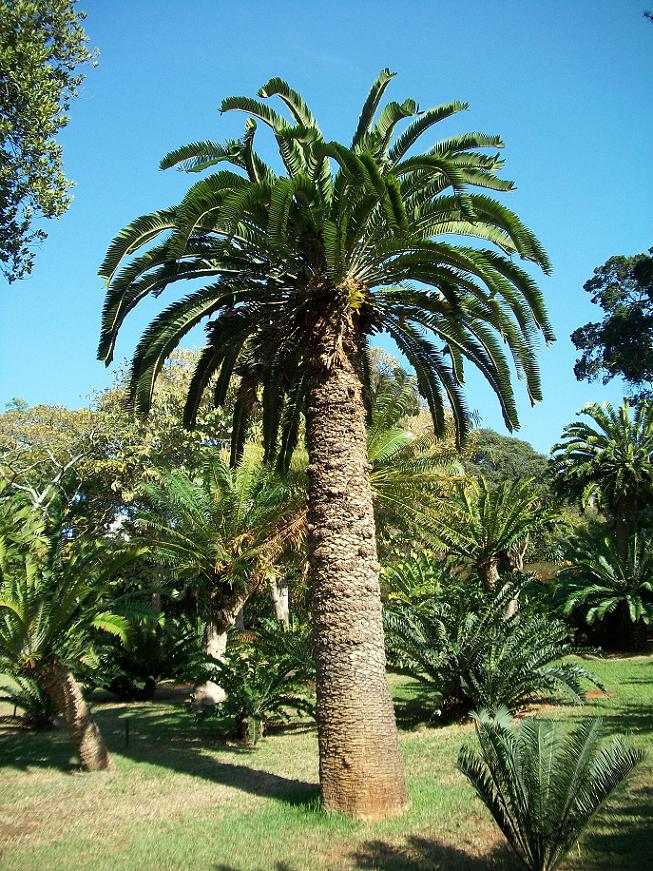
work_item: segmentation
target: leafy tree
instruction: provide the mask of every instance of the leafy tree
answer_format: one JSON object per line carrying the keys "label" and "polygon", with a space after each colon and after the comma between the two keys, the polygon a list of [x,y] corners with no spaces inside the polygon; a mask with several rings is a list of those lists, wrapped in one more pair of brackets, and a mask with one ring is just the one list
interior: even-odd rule
{"label": "leafy tree", "polygon": [[468,458],[464,465],[469,474],[482,475],[493,485],[506,481],[512,482],[531,478],[541,488],[546,487],[548,466],[547,458],[538,452],[526,441],[506,436],[489,429],[480,428],[474,431],[470,437],[470,443],[468,447]]}
{"label": "leafy tree", "polygon": [[583,287],[591,296],[592,302],[603,308],[604,316],[600,322],[590,322],[571,333],[572,343],[583,353],[573,368],[577,379],[592,381],[601,378],[604,385],[617,375],[625,379],[635,396],[653,398],[653,264],[653,247],[648,255],[644,253],[631,257],[618,256],[610,258],[604,265],[594,270],[594,276]]}
{"label": "leafy tree", "polygon": [[552,469],[561,492],[577,497],[584,507],[592,502],[612,515],[618,551],[624,560],[627,554],[628,538],[634,529],[639,511],[651,505],[653,494],[653,404],[642,402],[633,412],[626,400],[617,412],[609,403],[602,405],[593,403],[586,405],[580,413],[592,422],[576,422],[565,426],[561,441],[552,447]]}
{"label": "leafy tree", "polygon": [[589,822],[611,794],[620,786],[643,757],[643,753],[615,737],[608,745],[601,746],[599,737],[601,720],[597,718],[581,724],[567,735],[561,734],[559,726],[550,720],[524,719],[517,734],[504,709],[494,717],[483,711],[474,716],[480,752],[464,746],[459,753],[458,766],[471,783],[524,866],[531,871],[556,871]]}
{"label": "leafy tree", "polygon": [[35,219],[58,217],[66,211],[72,199],[69,193],[71,183],[65,178],[62,168],[62,148],[56,141],[55,136],[68,122],[67,111],[84,77],[79,69],[94,59],[95,54],[87,49],[87,38],[82,25],[85,14],[77,11],[75,0],[0,0],[0,268],[10,282],[29,274],[33,265],[34,245],[46,238],[43,229],[32,229]]}
{"label": "leafy tree", "polygon": [[[214,396],[219,406],[234,372],[240,379],[234,414],[232,457],[235,462],[244,444],[249,411],[261,404],[266,459],[287,467],[298,437],[300,414],[305,411],[309,459],[309,533],[317,664],[317,711],[323,800],[327,808],[369,819],[399,812],[407,803],[405,783],[385,670],[374,517],[367,456],[364,387],[369,381],[368,337],[385,330],[407,358],[439,432],[444,429],[447,397],[461,441],[467,432],[467,413],[461,390],[465,361],[480,369],[496,393],[508,428],[518,426],[507,350],[534,401],[541,397],[535,354],[536,336],[553,337],[541,296],[532,278],[509,257],[516,254],[549,270],[548,260],[538,241],[513,212],[476,189],[509,191],[513,184],[498,178],[500,137],[475,133],[452,136],[421,153],[411,153],[420,136],[467,105],[455,101],[421,112],[414,101],[390,102],[376,115],[393,74],[384,69],[372,87],[349,147],[325,139],[302,97],[276,77],[258,91],[261,98],[278,97],[290,114],[290,121],[264,103],[244,96],[224,99],[221,110],[247,114],[244,138],[221,145],[208,141],[183,146],[165,157],[161,165],[196,172],[227,164],[192,186],[181,204],[136,219],[112,242],[100,271],[108,284],[98,356],[109,363],[122,321],[140,300],[181,280],[202,278],[202,285],[168,306],[145,331],[132,361],[131,399],[138,413],[147,413],[160,365],[191,328],[207,317],[207,341],[191,383],[183,420],[190,426],[209,378],[218,375]],[[281,176],[263,162],[253,147],[259,122],[273,133],[285,171]],[[451,244],[455,235],[470,236],[482,245]],[[393,142],[399,122],[414,119]]]}
{"label": "leafy tree", "polygon": [[601,687],[595,676],[578,664],[558,661],[573,651],[565,624],[536,614],[505,617],[506,607],[524,585],[524,579],[518,578],[490,597],[468,585],[458,585],[419,607],[399,603],[386,610],[385,621],[389,653],[400,665],[400,669],[429,688],[439,702],[441,715],[446,719],[463,717],[474,707],[505,705],[514,711],[524,708],[544,693],[562,691],[578,703],[583,697],[583,681],[589,681]]}
{"label": "leafy tree", "polygon": [[599,541],[577,539],[568,564],[559,572],[556,593],[563,603],[563,613],[568,617],[578,613],[590,627],[602,624],[601,642],[609,647],[630,650],[646,646],[646,627],[653,623],[653,548],[647,534],[634,533],[629,540],[626,558],[622,559],[612,535],[605,536]]}
{"label": "leafy tree", "polygon": [[124,619],[106,610],[102,600],[106,593],[109,580],[135,557],[131,552],[109,553],[106,546],[87,542],[65,544],[60,523],[48,531],[41,513],[15,503],[12,511],[23,527],[20,539],[5,534],[0,535],[0,667],[20,676],[35,677],[42,682],[53,703],[62,713],[83,770],[91,771],[109,768],[110,761],[104,742],[71,669],[83,664],[92,665],[94,660],[89,642],[92,630],[96,628],[125,638],[127,625]]}
{"label": "leafy tree", "polygon": [[446,512],[442,512],[435,525],[439,539],[451,555],[455,555],[471,566],[487,590],[495,590],[500,577],[500,567],[502,560],[507,567],[520,569],[529,535],[545,526],[553,523],[557,518],[557,510],[544,506],[541,492],[531,479],[521,481],[505,482],[493,487],[482,477],[464,487],[456,500],[451,501]]}

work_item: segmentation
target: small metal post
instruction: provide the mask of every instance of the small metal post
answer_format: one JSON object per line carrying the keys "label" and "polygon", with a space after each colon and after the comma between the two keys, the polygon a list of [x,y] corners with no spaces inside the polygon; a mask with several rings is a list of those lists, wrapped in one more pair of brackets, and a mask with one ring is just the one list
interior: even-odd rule
{"label": "small metal post", "polygon": [[125,747],[129,749],[130,735],[130,722],[128,718],[125,721]]}

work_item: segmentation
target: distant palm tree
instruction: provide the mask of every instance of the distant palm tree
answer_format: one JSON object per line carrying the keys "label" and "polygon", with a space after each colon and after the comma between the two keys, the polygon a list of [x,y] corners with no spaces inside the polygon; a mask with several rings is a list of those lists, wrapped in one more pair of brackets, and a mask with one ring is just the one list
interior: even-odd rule
{"label": "distant palm tree", "polygon": [[583,507],[592,501],[612,515],[618,551],[624,560],[627,556],[629,537],[634,530],[638,511],[653,503],[653,404],[644,401],[633,410],[625,400],[617,411],[608,403],[601,405],[593,403],[586,405],[580,413],[589,418],[591,422],[582,421],[569,424],[564,428],[562,440],[552,447],[552,467],[564,492],[579,497]]}
{"label": "distant palm tree", "polygon": [[[541,295],[531,277],[510,258],[514,254],[550,269],[541,244],[512,211],[474,188],[508,191],[514,186],[498,177],[500,137],[475,133],[456,135],[415,154],[417,140],[439,122],[468,107],[455,101],[422,112],[414,101],[390,102],[376,115],[393,73],[384,69],[371,88],[349,147],[325,139],[303,98],[278,77],[259,89],[260,98],[279,97],[290,120],[258,100],[236,96],[222,101],[222,111],[239,110],[247,115],[244,138],[220,145],[210,141],[192,143],[169,154],[161,164],[196,172],[224,164],[231,166],[196,182],[180,204],[139,218],[116,236],[100,269],[108,284],[98,356],[109,363],[122,321],[141,300],[183,279],[202,280],[182,299],[169,305],[146,329],[132,361],[131,400],[141,414],[149,409],[155,380],[164,360],[193,327],[208,317],[207,340],[189,389],[184,422],[192,426],[203,391],[216,374],[215,401],[222,405],[232,375],[240,376],[231,445],[234,462],[243,450],[249,412],[261,401],[266,458],[286,468],[298,437],[300,415],[305,412],[309,460],[309,541],[317,667],[317,712],[323,800],[327,808],[369,819],[399,813],[408,800],[386,675],[372,493],[369,480],[364,391],[369,376],[368,339],[385,330],[410,362],[439,432],[444,428],[447,399],[461,440],[467,432],[467,413],[461,389],[466,361],[481,371],[497,395],[508,428],[518,426],[506,348],[533,401],[541,397],[535,353],[537,335],[553,338]],[[263,162],[253,147],[258,122],[273,134],[285,172],[281,176]],[[455,235],[473,237],[479,244],[452,244]],[[392,142],[398,124],[406,118],[415,120]]]}
{"label": "distant palm tree", "polygon": [[570,554],[569,564],[558,573],[557,593],[563,600],[563,612],[567,616],[580,611],[589,626],[605,624],[604,638],[606,646],[632,650],[646,645],[646,627],[653,623],[653,546],[648,537],[635,532],[629,540],[626,560],[619,554],[613,536],[608,535],[598,542],[577,540]]}
{"label": "distant palm tree", "polygon": [[0,535],[0,668],[19,676],[36,677],[44,686],[56,708],[61,711],[83,770],[94,771],[109,768],[110,760],[105,744],[71,669],[82,663],[92,663],[90,633],[92,629],[100,629],[125,639],[127,620],[105,609],[102,602],[109,581],[137,555],[137,551],[110,552],[104,544],[77,542],[65,545],[60,522],[47,531],[42,513],[32,512],[28,518],[19,507],[19,513],[25,521],[20,538],[12,540],[7,534]]}
{"label": "distant palm tree", "polygon": [[[542,495],[532,479],[490,485],[486,479],[482,477],[465,485],[458,498],[448,506],[449,510],[439,515],[435,528],[442,543],[450,553],[471,565],[486,589],[490,591],[495,590],[500,576],[499,569],[501,558],[511,561],[516,550],[517,562],[521,562],[519,547],[526,543],[530,534],[555,521],[557,517],[557,512],[543,504]],[[515,565],[511,567],[521,569],[521,565]]]}

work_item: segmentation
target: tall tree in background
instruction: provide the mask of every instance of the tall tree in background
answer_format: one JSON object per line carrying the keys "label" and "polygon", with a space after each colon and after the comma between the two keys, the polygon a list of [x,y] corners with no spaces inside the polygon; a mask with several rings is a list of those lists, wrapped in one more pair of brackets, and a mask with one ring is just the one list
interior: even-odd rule
{"label": "tall tree in background", "polygon": [[552,467],[558,486],[563,493],[577,497],[584,507],[593,502],[599,508],[607,511],[612,515],[618,553],[625,562],[628,556],[628,539],[635,528],[638,511],[651,506],[653,498],[653,404],[644,401],[633,412],[626,401],[617,411],[609,404],[587,404],[580,413],[588,418],[590,422],[578,421],[567,425],[563,431],[562,440],[552,447]]}
{"label": "tall tree in background", "polygon": [[34,229],[33,224],[37,219],[59,217],[69,208],[71,182],[66,179],[62,167],[62,149],[54,137],[68,122],[67,112],[84,76],[78,68],[92,61],[96,54],[87,49],[87,38],[81,23],[86,15],[76,10],[76,0],[0,0],[0,270],[10,282],[29,274],[33,266],[34,246],[47,236],[41,228]]}
{"label": "tall tree in background", "polygon": [[[147,327],[132,361],[131,399],[138,413],[147,413],[160,365],[189,331],[206,317],[208,338],[189,390],[184,423],[193,425],[196,407],[211,376],[218,374],[214,396],[219,405],[234,374],[240,377],[232,441],[232,460],[241,453],[249,409],[261,401],[266,458],[287,467],[305,412],[309,462],[309,544],[317,670],[317,713],[322,794],[326,808],[371,820],[401,812],[408,800],[386,672],[373,502],[367,453],[366,399],[369,377],[368,338],[387,331],[410,363],[438,431],[444,430],[447,399],[461,441],[468,431],[468,416],[461,389],[466,361],[479,368],[497,395],[508,428],[518,426],[507,350],[533,401],[541,397],[535,353],[538,335],[554,339],[536,282],[509,257],[516,254],[549,270],[549,262],[537,239],[510,210],[475,188],[509,191],[514,185],[498,177],[500,137],[476,133],[460,134],[430,146],[424,153],[409,153],[423,133],[468,106],[454,101],[422,112],[413,100],[379,106],[393,74],[384,69],[371,88],[349,147],[325,139],[303,98],[278,77],[259,90],[260,98],[278,97],[289,111],[290,121],[255,98],[233,97],[222,102],[222,111],[239,110],[248,116],[242,141],[192,143],[168,155],[161,164],[197,172],[224,163],[231,165],[194,184],[180,205],[138,218],[112,242],[100,272],[108,284],[98,356],[109,364],[120,325],[139,301],[183,279],[203,279],[203,285],[167,308]],[[258,122],[272,131],[286,173],[280,176],[262,161],[253,147]],[[480,245],[451,244],[455,235],[473,237]],[[398,124],[406,118],[415,120],[392,142]]]}
{"label": "tall tree in background", "polygon": [[635,398],[653,398],[653,263],[653,247],[648,255],[644,253],[631,257],[616,256],[611,258],[602,266],[594,270],[594,275],[583,287],[591,296],[592,302],[600,306],[605,313],[601,322],[590,322],[571,333],[572,343],[583,353],[573,368],[577,379],[591,381],[601,378],[603,384],[620,375],[627,383]]}

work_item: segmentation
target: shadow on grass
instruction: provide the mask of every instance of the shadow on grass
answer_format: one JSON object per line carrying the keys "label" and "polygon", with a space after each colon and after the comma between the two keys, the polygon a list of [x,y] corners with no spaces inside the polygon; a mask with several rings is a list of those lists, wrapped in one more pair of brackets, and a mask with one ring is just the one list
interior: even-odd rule
{"label": "shadow on grass", "polygon": [[637,871],[651,867],[651,858],[653,854],[653,786],[633,787],[610,802],[606,813],[597,817],[583,840],[581,852],[582,861],[572,867],[594,871]]}
{"label": "shadow on grass", "polygon": [[446,871],[488,871],[488,869],[501,869],[507,871],[520,868],[519,863],[508,846],[503,844],[494,848],[491,852],[480,856],[472,855],[458,848],[430,838],[410,836],[403,845],[392,844],[378,840],[365,842],[351,857],[353,868],[374,871]]}
{"label": "shadow on grass", "polygon": [[[93,714],[100,728],[110,753],[138,764],[153,765],[193,777],[200,778],[250,794],[272,798],[291,805],[317,804],[319,792],[318,784],[280,776],[250,765],[248,761],[256,756],[253,751],[238,745],[227,744],[217,733],[214,721],[197,722],[179,707],[162,707],[144,703],[121,705],[108,703],[94,706]],[[47,768],[69,773],[79,769],[66,728],[61,726],[53,732],[39,733],[11,727],[0,730],[0,765],[25,770],[32,768]],[[229,755],[243,762],[221,761],[214,756],[216,752]]]}
{"label": "shadow on grass", "polygon": [[[196,721],[188,714],[178,709],[170,708],[167,714],[159,709],[145,706],[124,708],[113,719],[113,728],[106,728],[102,721],[110,712],[106,710],[98,718],[111,751],[136,763],[152,764],[178,773],[200,778],[251,794],[275,799],[291,805],[297,805],[317,803],[319,792],[318,784],[278,775],[252,766],[248,761],[255,758],[255,751],[236,744],[227,744],[217,732],[215,721]],[[215,752],[229,755],[243,762],[229,762],[216,759]],[[130,723],[129,745],[125,740],[125,721]]]}
{"label": "shadow on grass", "polygon": [[[493,869],[504,871],[516,871],[520,867],[509,847],[503,845],[482,856],[475,856],[453,846],[428,838],[414,836],[408,838],[402,846],[378,840],[371,840],[364,843],[353,853],[348,856],[347,868],[371,871],[486,871]],[[263,865],[256,871],[303,871],[299,867],[280,861],[273,866]],[[221,863],[213,866],[213,871],[243,871],[240,866]]]}

